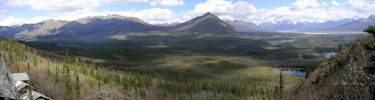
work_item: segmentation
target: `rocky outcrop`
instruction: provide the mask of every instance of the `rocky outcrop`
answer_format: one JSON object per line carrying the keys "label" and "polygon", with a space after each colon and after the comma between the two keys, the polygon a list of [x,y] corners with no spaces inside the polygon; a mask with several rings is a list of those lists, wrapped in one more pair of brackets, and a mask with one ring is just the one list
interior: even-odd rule
{"label": "rocky outcrop", "polygon": [[297,90],[297,98],[302,99],[310,99],[329,100],[333,99],[346,100],[366,100],[374,98],[375,88],[375,75],[367,70],[370,68],[375,67],[375,49],[375,39],[373,36],[369,36],[354,43],[348,48],[342,51],[334,57],[323,63],[313,72],[310,75],[306,80]]}
{"label": "rocky outcrop", "polygon": [[0,58],[0,97],[12,98],[16,98],[17,94],[16,93],[16,89],[15,89],[11,75],[11,74],[7,69],[7,65],[6,67],[5,62],[3,58],[1,56]]}

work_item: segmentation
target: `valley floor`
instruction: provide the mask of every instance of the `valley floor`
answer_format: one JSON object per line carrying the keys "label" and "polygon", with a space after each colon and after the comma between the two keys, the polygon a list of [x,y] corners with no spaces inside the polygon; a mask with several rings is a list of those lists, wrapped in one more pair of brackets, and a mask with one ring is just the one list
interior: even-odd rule
{"label": "valley floor", "polygon": [[[279,98],[280,94],[293,90],[297,84],[299,84],[305,80],[305,76],[298,76],[287,74],[283,74],[273,73],[276,68],[297,68],[304,69],[307,74],[326,59],[308,54],[315,53],[335,52],[340,44],[346,44],[355,40],[361,36],[343,35],[306,35],[284,34],[251,34],[240,37],[242,40],[237,43],[238,37],[211,37],[203,40],[208,44],[193,46],[181,43],[183,47],[175,46],[175,44],[165,44],[166,46],[155,45],[138,47],[116,47],[94,48],[60,47],[46,48],[50,46],[29,44],[25,45],[11,40],[1,40],[0,51],[7,58],[13,72],[26,71],[30,74],[32,83],[44,93],[52,98],[61,100],[66,99],[83,99],[102,98],[118,100],[119,99],[155,99],[162,100],[167,99],[171,100],[176,99],[211,100],[224,99],[228,100],[239,99],[266,99]],[[219,43],[219,45],[208,45],[212,43]],[[228,44],[221,44],[229,41],[233,41]]]}

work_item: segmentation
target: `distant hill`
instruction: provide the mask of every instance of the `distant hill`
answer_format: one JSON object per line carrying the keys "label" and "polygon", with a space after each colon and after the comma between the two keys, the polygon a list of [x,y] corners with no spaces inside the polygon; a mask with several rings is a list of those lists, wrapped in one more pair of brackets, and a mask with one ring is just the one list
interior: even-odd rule
{"label": "distant hill", "polygon": [[251,22],[248,22],[239,20],[236,20],[232,21],[224,21],[233,27],[237,32],[262,32],[266,31],[266,30]]}
{"label": "distant hill", "polygon": [[202,16],[199,16],[193,19],[183,23],[176,25],[174,29],[172,30],[177,31],[195,32],[213,33],[232,33],[236,32],[234,28],[230,25],[225,22],[216,16],[210,13],[207,13]]}

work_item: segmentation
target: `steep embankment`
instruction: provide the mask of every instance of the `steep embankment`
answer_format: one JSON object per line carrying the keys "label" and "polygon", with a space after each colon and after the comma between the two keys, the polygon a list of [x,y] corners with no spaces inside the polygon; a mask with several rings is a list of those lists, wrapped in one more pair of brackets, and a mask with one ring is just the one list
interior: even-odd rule
{"label": "steep embankment", "polygon": [[317,99],[321,100],[328,99],[332,99],[365,100],[373,98],[375,91],[375,77],[374,73],[375,61],[375,39],[373,36],[369,36],[354,43],[350,46],[340,52],[336,56],[321,64],[307,79],[297,90],[297,95],[299,99]]}

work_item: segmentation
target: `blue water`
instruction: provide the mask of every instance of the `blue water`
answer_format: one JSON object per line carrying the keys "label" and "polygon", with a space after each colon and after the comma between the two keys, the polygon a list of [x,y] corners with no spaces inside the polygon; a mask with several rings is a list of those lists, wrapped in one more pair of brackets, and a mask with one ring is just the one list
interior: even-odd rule
{"label": "blue water", "polygon": [[312,54],[319,57],[330,58],[336,55],[338,53],[314,53]]}
{"label": "blue water", "polygon": [[299,76],[305,76],[306,74],[306,73],[303,69],[293,68],[280,68],[275,70],[272,72],[279,74],[281,70],[282,74],[289,74]]}

